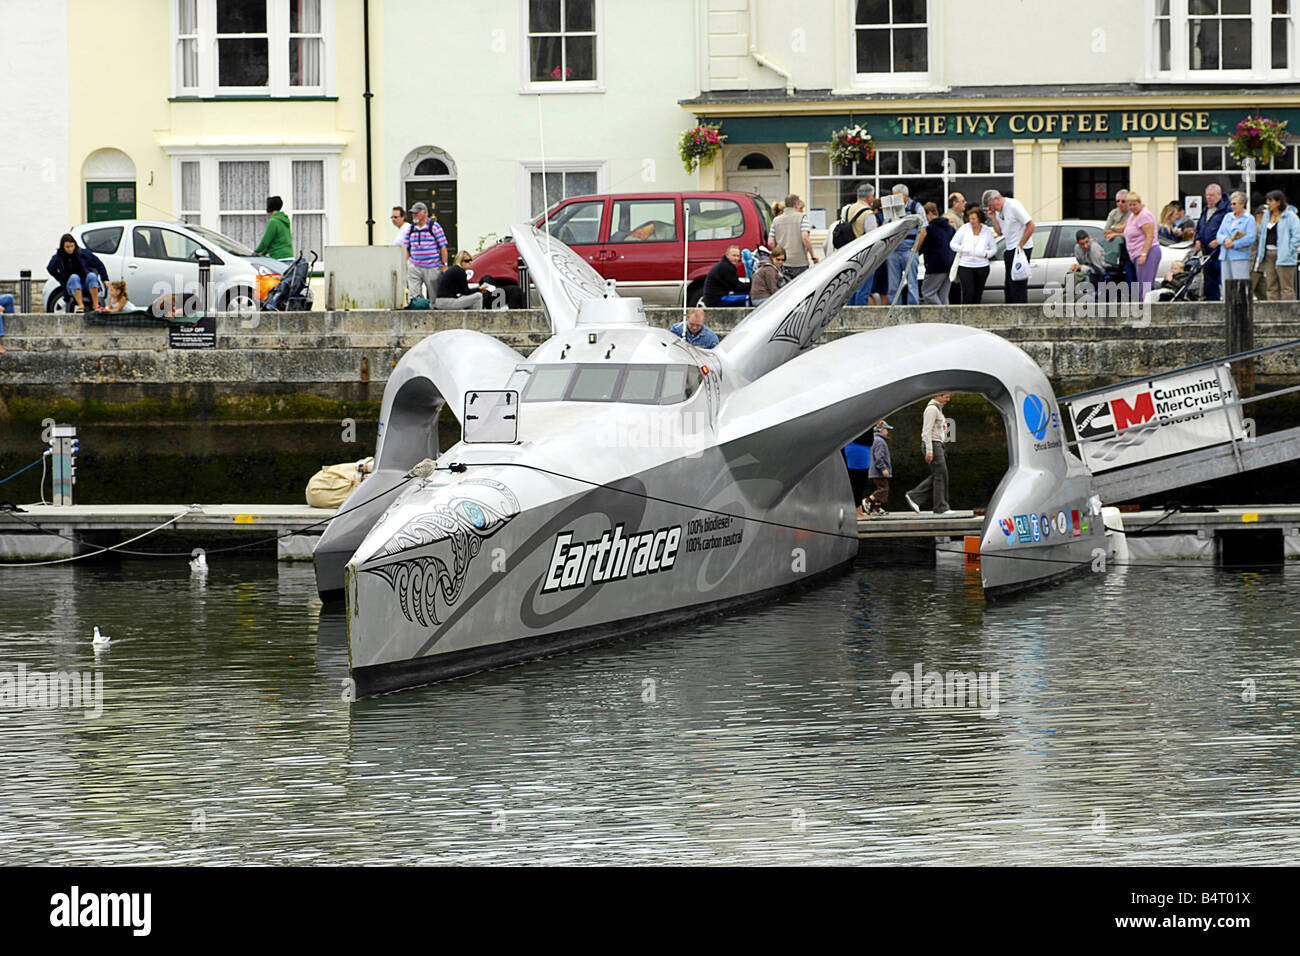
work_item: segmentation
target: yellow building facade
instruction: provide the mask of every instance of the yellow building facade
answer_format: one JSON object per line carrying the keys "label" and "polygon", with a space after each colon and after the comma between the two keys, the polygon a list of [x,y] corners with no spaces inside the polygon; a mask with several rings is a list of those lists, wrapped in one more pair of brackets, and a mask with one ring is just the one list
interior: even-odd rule
{"label": "yellow building facade", "polygon": [[[366,244],[368,229],[364,22],[362,0],[115,0],[110,16],[96,0],[68,0],[69,129],[68,208],[74,222],[121,218],[182,220],[218,230],[252,247],[264,230],[266,197],[279,194],[292,223],[295,249],[322,253],[325,244]],[[370,36],[382,31],[382,3],[369,3]],[[382,163],[382,143],[372,144],[371,163]],[[382,86],[382,71],[372,66],[371,75]]]}

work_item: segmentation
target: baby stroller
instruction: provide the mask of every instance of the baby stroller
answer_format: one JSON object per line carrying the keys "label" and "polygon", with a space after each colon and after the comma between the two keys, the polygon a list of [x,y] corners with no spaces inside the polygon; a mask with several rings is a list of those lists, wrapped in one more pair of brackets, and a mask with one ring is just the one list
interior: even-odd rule
{"label": "baby stroller", "polygon": [[1187,277],[1180,288],[1173,292],[1167,301],[1180,301],[1199,300],[1203,298],[1204,280],[1202,273],[1205,267],[1208,257],[1194,252],[1184,259],[1184,272]]}
{"label": "baby stroller", "polygon": [[1146,302],[1167,302],[1198,301],[1203,298],[1204,278],[1202,274],[1208,260],[1206,256],[1192,252],[1183,260],[1184,268],[1181,277],[1175,277],[1172,273],[1147,294]]}
{"label": "baby stroller", "polygon": [[318,259],[316,253],[312,251],[310,264],[301,253],[295,259],[282,273],[280,282],[267,294],[262,307],[268,311],[309,311],[313,305],[314,297],[308,284],[311,271]]}

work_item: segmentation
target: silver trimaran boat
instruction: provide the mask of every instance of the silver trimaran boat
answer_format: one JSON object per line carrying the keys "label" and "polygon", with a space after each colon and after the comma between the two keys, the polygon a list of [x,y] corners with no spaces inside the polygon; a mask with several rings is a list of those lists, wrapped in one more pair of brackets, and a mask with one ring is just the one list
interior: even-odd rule
{"label": "silver trimaran boat", "polygon": [[[863,235],[786,285],[739,323],[716,350],[701,350],[648,323],[640,299],[622,298],[578,254],[525,223],[512,232],[549,315],[554,335],[527,358],[491,336],[468,330],[439,331],[412,348],[397,365],[384,393],[375,473],[352,493],[315,548],[317,583],[322,596],[346,599],[351,668],[357,696],[372,695],[581,647],[802,587],[850,565],[858,550],[856,514],[841,448],[874,422],[921,398],[948,391],[980,393],[1000,409],[1008,438],[1010,466],[988,506],[981,537],[983,587],[992,597],[1061,576],[1087,563],[1103,532],[1088,470],[1065,445],[1055,396],[1043,372],[1026,353],[994,334],[957,325],[915,324],[858,333],[813,347],[843,304],[918,223],[907,216]],[[437,416],[446,402],[462,422],[463,440],[444,451],[437,449]]]}

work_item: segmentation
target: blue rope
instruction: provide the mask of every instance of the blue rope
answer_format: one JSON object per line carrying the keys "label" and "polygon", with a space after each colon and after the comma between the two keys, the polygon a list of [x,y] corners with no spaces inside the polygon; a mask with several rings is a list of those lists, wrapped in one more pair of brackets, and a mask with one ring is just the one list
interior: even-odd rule
{"label": "blue rope", "polygon": [[35,461],[16,472],[4,478],[0,479],[0,484],[3,484],[35,466],[36,464],[40,464],[44,457],[43,456]]}

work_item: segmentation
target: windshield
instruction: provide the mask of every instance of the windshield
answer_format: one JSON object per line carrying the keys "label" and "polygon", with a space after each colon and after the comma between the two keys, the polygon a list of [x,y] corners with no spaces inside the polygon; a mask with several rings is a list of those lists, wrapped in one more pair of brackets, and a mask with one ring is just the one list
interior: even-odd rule
{"label": "windshield", "polygon": [[232,255],[248,258],[256,257],[256,253],[230,238],[203,226],[191,224],[187,226],[190,231],[205,238],[220,250]]}
{"label": "windshield", "polygon": [[643,404],[673,404],[685,401],[697,390],[702,380],[701,369],[691,365],[620,365],[603,363],[598,364],[518,366],[505,387],[521,391],[521,402],[577,401],[590,402],[613,402]]}

